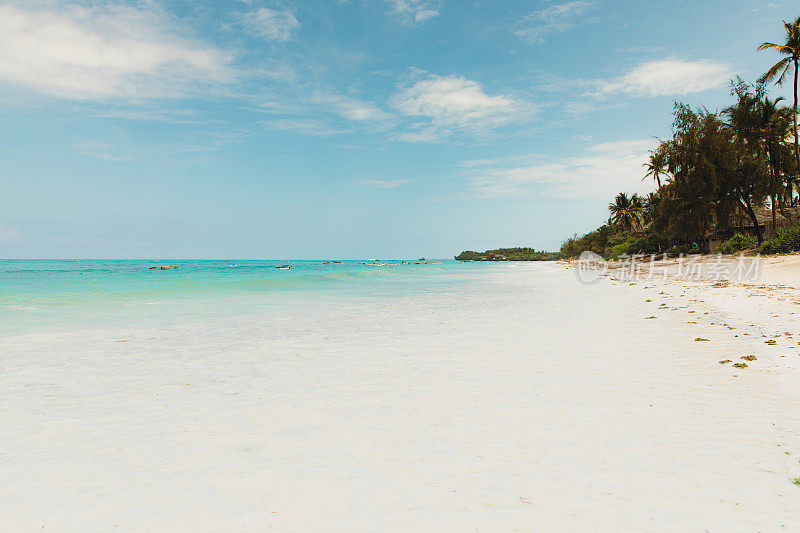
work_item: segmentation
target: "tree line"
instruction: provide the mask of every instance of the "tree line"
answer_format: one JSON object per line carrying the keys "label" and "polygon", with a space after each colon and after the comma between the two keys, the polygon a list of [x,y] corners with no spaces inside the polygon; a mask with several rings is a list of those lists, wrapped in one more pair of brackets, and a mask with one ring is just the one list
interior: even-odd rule
{"label": "tree line", "polygon": [[[757,214],[771,211],[770,240],[782,239],[782,248],[795,246],[800,250],[800,227],[794,226],[776,232],[778,213],[782,220],[796,220],[800,189],[800,149],[797,132],[798,98],[798,69],[800,61],[800,17],[791,22],[784,22],[785,35],[783,43],[764,42],[756,50],[777,52],[783,56],[754,83],[748,83],[738,77],[731,82],[732,104],[720,111],[712,112],[705,108],[693,108],[679,101],[674,104],[671,139],[659,140],[658,146],[650,152],[643,179],[652,179],[657,190],[645,196],[619,193],[609,205],[609,219],[600,228],[583,236],[570,238],[561,247],[562,256],[569,257],[588,249],[605,256],[617,256],[623,253],[648,253],[706,251],[712,238],[733,236],[733,229],[746,220],[751,235],[735,237],[743,246],[764,247],[770,252],[776,243],[764,243],[766,236]],[[771,84],[782,85],[789,80],[791,74],[793,79],[793,101],[790,106],[783,98],[770,99],[767,88]],[[796,243],[792,245],[786,232],[796,234]]]}

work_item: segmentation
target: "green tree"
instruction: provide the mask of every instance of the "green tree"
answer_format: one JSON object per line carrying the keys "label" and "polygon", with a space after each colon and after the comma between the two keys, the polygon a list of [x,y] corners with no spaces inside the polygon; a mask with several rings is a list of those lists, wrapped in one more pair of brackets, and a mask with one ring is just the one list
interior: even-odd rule
{"label": "green tree", "polygon": [[629,197],[626,193],[621,192],[615,197],[614,202],[610,203],[608,207],[611,214],[611,219],[612,223],[626,230],[630,231],[639,228],[643,218],[644,212],[644,206],[641,198],[636,193]]}
{"label": "green tree", "polygon": [[758,51],[767,50],[774,50],[785,56],[762,75],[759,81],[767,83],[774,80],[777,85],[782,85],[789,70],[793,69],[794,78],[793,93],[793,127],[792,132],[794,139],[794,152],[796,165],[800,170],[800,147],[798,143],[797,124],[798,102],[798,71],[800,60],[800,16],[794,22],[783,21],[786,32],[786,39],[784,44],[765,42],[758,47]]}
{"label": "green tree", "polygon": [[643,198],[643,218],[644,222],[649,223],[654,221],[658,217],[661,197],[659,192],[652,192]]}
{"label": "green tree", "polygon": [[739,208],[748,216],[759,239],[763,239],[756,215],[756,208],[764,203],[766,182],[766,162],[758,119],[760,93],[740,80],[733,85],[738,102],[724,111],[723,117],[704,109],[695,110],[681,103],[675,105],[674,134],[666,149],[672,181],[662,190],[659,210],[662,214],[653,226],[655,230],[666,231],[685,243],[698,245],[706,242],[711,228],[725,231]]}
{"label": "green tree", "polygon": [[643,164],[647,171],[642,181],[648,178],[651,178],[655,180],[660,189],[662,185],[661,178],[668,176],[668,163],[665,149],[663,143],[655,150],[651,150],[649,154],[649,159],[647,163]]}
{"label": "green tree", "polygon": [[723,132],[730,134],[729,149],[725,154],[728,159],[723,162],[720,175],[723,179],[718,194],[724,202],[728,198],[735,201],[751,219],[759,243],[764,240],[754,207],[764,204],[765,197],[776,190],[770,178],[769,166],[766,147],[764,142],[763,103],[765,92],[763,84],[752,86],[738,78],[732,84],[732,93],[737,99],[736,103],[722,111],[727,120]]}
{"label": "green tree", "polygon": [[688,243],[698,243],[704,241],[708,230],[715,221],[715,208],[716,204],[715,191],[717,187],[718,177],[716,170],[717,165],[708,155],[715,153],[717,140],[721,124],[717,117],[704,110],[695,111],[682,103],[675,103],[673,130],[673,139],[668,146],[669,169],[673,179],[662,195],[662,205],[663,219],[658,225],[678,236],[681,241]]}

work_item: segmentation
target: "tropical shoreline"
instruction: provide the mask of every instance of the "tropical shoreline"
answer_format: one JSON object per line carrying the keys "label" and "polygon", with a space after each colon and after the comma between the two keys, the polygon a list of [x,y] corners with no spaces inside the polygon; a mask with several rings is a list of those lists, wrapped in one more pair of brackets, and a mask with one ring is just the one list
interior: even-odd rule
{"label": "tropical shoreline", "polygon": [[[469,271],[478,279],[385,297],[321,298],[288,309],[204,322],[2,338],[2,453],[9,458],[0,467],[5,483],[0,506],[9,529],[78,529],[104,524],[124,530],[259,528],[317,530],[335,522],[354,530],[416,530],[527,527],[595,530],[600,526],[667,531],[715,526],[728,530],[777,530],[800,515],[792,479],[800,475],[800,438],[795,415],[800,403],[779,363],[794,361],[782,338],[776,347],[716,324],[733,320],[710,302],[689,302],[682,285],[670,280],[651,288],[605,278],[588,286],[559,263],[500,263]],[[716,361],[753,353],[758,359],[741,372]],[[699,324],[691,324],[686,304],[711,313]],[[680,309],[658,311],[657,297]]]}

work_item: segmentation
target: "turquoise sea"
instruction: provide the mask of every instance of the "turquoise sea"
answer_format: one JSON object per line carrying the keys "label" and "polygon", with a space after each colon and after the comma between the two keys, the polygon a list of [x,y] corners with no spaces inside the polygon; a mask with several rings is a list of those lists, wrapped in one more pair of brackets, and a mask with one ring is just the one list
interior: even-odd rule
{"label": "turquoise sea", "polygon": [[[223,316],[249,315],[280,306],[341,298],[368,297],[389,297],[414,291],[434,290],[456,283],[469,283],[473,275],[487,266],[450,260],[410,261],[383,261],[381,266],[365,265],[366,261],[303,261],[269,260],[237,261],[215,260],[26,260],[0,260],[0,336],[37,332],[55,332],[80,328],[178,323],[193,320],[205,320]],[[287,264],[291,265],[290,269],[275,268]],[[160,269],[173,264],[180,268]]]}

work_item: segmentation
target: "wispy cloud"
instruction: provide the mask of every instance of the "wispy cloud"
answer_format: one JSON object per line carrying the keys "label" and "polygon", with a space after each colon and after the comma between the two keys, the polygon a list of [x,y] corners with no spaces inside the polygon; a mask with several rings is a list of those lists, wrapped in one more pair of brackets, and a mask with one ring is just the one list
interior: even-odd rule
{"label": "wispy cloud", "polygon": [[671,59],[646,62],[620,77],[612,80],[602,80],[597,83],[598,93],[605,94],[621,92],[636,96],[652,97],[657,96],[671,96],[695,93],[724,86],[734,75],[733,69],[727,64],[708,60],[690,61]]}
{"label": "wispy cloud", "polygon": [[478,135],[527,117],[531,112],[529,106],[504,95],[488,95],[479,83],[462,77],[427,75],[425,78],[401,89],[392,99],[392,106],[406,116],[418,121],[413,129],[399,136],[400,140],[415,142],[430,142],[442,139],[455,132]]}
{"label": "wispy cloud", "polygon": [[300,27],[300,24],[292,11],[287,8],[283,9],[272,9],[263,7],[253,11],[249,12],[243,15],[243,25],[246,31],[252,35],[268,40],[283,41],[287,41],[292,38],[292,33]]}
{"label": "wispy cloud", "polygon": [[359,182],[361,185],[373,188],[382,189],[392,189],[397,188],[409,182],[403,179],[397,180],[388,180],[370,179],[368,180],[364,180]]}
{"label": "wispy cloud", "polygon": [[191,138],[172,148],[175,152],[193,153],[212,152],[227,146],[236,145],[254,134],[248,129],[232,130],[213,128],[205,130],[196,131],[192,134]]}
{"label": "wispy cloud", "polygon": [[84,100],[126,97],[146,98],[179,96],[197,92],[210,85],[231,80],[230,56],[213,46],[194,39],[154,3],[147,2],[135,7],[112,3],[90,4],[59,8],[26,8],[9,4],[0,6],[0,80],[33,89],[53,96]]}
{"label": "wispy cloud", "polygon": [[275,120],[267,121],[263,121],[262,124],[270,128],[286,131],[302,135],[317,136],[327,136],[344,134],[349,133],[349,130],[337,127],[325,121],[308,118],[281,118]]}
{"label": "wispy cloud", "polygon": [[385,0],[391,8],[390,13],[397,15],[404,24],[418,24],[426,21],[439,15],[440,3],[438,0]]}
{"label": "wispy cloud", "polygon": [[646,188],[641,182],[643,164],[656,141],[652,139],[646,139],[590,145],[578,150],[578,155],[559,159],[548,157],[533,157],[532,163],[521,165],[517,159],[507,161],[465,162],[465,176],[473,193],[481,197],[493,197],[516,196],[535,192],[544,196],[563,197],[604,198],[621,191],[636,192]]}
{"label": "wispy cloud", "polygon": [[207,119],[203,119],[196,110],[188,109],[175,109],[161,108],[151,109],[133,106],[135,107],[115,108],[110,108],[97,111],[99,117],[149,122],[161,122],[175,124],[202,124],[212,122]]}
{"label": "wispy cloud", "polygon": [[593,6],[591,2],[576,0],[560,4],[556,4],[542,10],[532,12],[522,19],[518,29],[513,33],[517,36],[525,39],[532,43],[543,43],[548,34],[560,33],[578,26],[590,20],[586,15],[590,12]]}
{"label": "wispy cloud", "polygon": [[7,243],[21,240],[22,236],[21,232],[16,228],[8,226],[5,224],[0,224],[0,243]]}
{"label": "wispy cloud", "polygon": [[128,156],[118,154],[111,145],[105,143],[92,141],[86,141],[73,145],[74,152],[86,156],[92,157],[106,161],[115,162],[125,162],[133,160]]}
{"label": "wispy cloud", "polygon": [[355,98],[333,93],[316,93],[309,99],[309,103],[314,104],[319,104],[331,111],[348,120],[358,122],[370,122],[376,125],[389,121],[393,118],[391,114],[387,113],[379,108],[373,103]]}
{"label": "wispy cloud", "polygon": [[284,96],[277,96],[250,109],[273,115],[280,118],[261,121],[261,124],[273,129],[279,129],[299,134],[318,136],[327,136],[363,132],[378,132],[390,130],[397,122],[396,116],[381,109],[374,103],[334,92],[320,90],[308,95],[296,95],[288,101]]}

